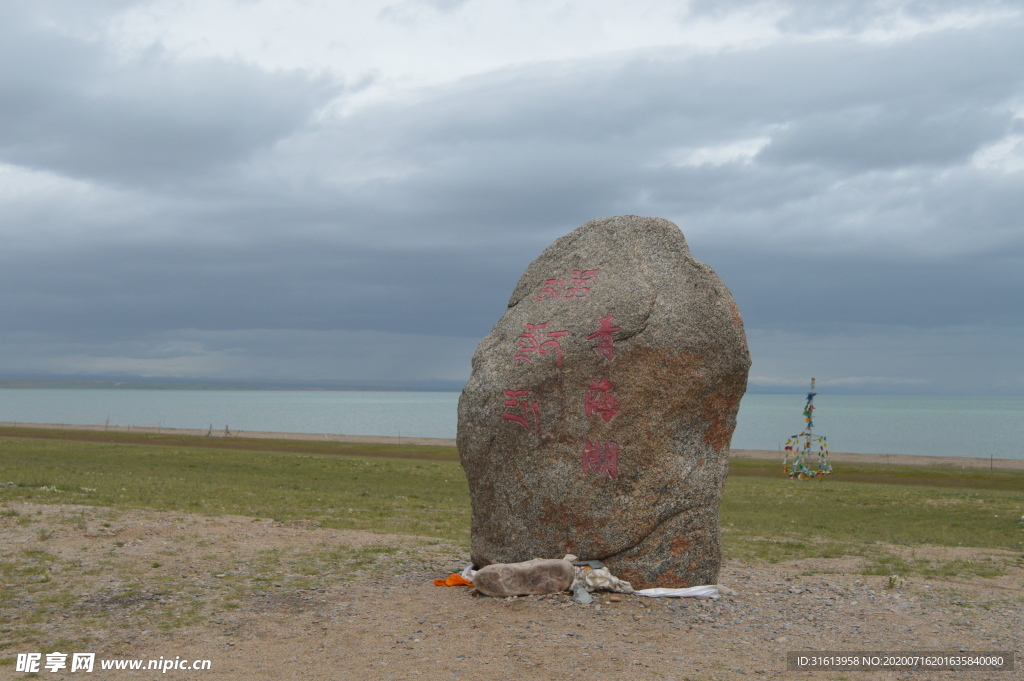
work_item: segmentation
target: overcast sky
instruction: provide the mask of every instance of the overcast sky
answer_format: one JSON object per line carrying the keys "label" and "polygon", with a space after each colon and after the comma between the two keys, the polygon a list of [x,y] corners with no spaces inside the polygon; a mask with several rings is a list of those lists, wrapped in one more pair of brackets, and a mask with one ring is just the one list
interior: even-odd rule
{"label": "overcast sky", "polygon": [[752,2],[741,0],[156,0],[24,1],[0,5],[0,379],[60,377],[336,384],[348,382],[458,386],[469,376],[471,351],[501,315],[522,270],[553,240],[592,218],[628,213],[664,217],[680,225],[694,255],[722,275],[744,315],[752,356],[751,387],[800,389],[815,375],[824,390],[1024,395],[1024,11],[1019,2],[859,0]]}

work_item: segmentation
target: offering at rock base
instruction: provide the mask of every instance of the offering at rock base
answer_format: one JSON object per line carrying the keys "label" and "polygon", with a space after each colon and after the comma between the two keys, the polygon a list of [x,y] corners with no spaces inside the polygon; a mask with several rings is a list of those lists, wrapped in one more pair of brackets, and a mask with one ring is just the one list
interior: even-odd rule
{"label": "offering at rock base", "polygon": [[570,587],[575,577],[575,569],[570,561],[562,559],[537,559],[523,562],[510,564],[491,564],[477,571],[473,578],[475,588],[486,595],[504,597],[522,595],[549,594],[564,591]]}
{"label": "offering at rock base", "polygon": [[590,221],[553,243],[526,270],[512,294],[507,311],[475,350],[472,373],[459,401],[458,447],[470,488],[472,507],[471,557],[477,566],[575,554],[582,560],[599,560],[637,589],[716,584],[721,558],[718,507],[727,472],[729,446],[750,363],[742,320],[728,289],[711,269],[693,258],[677,225],[663,219],[621,216]]}

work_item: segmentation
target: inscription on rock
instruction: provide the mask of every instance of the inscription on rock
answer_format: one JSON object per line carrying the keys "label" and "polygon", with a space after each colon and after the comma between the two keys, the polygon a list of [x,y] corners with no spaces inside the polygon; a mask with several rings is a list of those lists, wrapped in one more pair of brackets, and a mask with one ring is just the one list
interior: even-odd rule
{"label": "inscription on rock", "polygon": [[718,508],[727,470],[729,444],[750,364],[742,322],[731,294],[713,271],[693,258],[678,227],[664,219],[622,216],[591,221],[556,241],[529,266],[513,292],[506,312],[476,350],[471,376],[459,401],[458,449],[470,486],[472,506],[472,557],[477,566],[575,554],[583,560],[599,560],[637,588],[716,584],[721,558]]}

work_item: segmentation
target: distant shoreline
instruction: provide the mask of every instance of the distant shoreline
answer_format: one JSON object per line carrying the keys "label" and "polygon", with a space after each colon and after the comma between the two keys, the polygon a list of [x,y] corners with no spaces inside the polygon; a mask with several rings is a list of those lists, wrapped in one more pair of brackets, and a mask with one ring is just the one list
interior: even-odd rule
{"label": "distant shoreline", "polygon": [[24,380],[0,380],[0,390],[105,390],[186,391],[216,391],[235,392],[239,391],[302,392],[461,392],[463,383],[447,381],[430,381],[403,383],[388,385],[380,383],[360,383],[329,385],[273,384],[231,384],[140,382],[102,381],[46,381]]}
{"label": "distant shoreline", "polygon": [[455,446],[455,439],[437,438],[376,436],[366,435],[298,433],[218,429],[189,429],[162,427],[99,425],[52,424],[14,422],[0,422],[0,428],[53,429],[57,430],[151,434],[224,438],[288,440],[353,443],[419,445],[424,446]]}
{"label": "distant shoreline", "polygon": [[[205,429],[190,429],[155,427],[0,422],[0,427],[9,428],[42,429],[101,432],[106,431],[112,432],[225,438],[285,440],[426,446],[456,447],[456,439],[338,434],[299,433]],[[867,454],[834,452],[829,454],[834,463],[844,463],[874,465],[929,466],[971,469],[1024,470],[1024,459],[931,456],[896,454]],[[731,449],[730,458],[742,459],[778,460],[781,465],[782,453],[772,450],[753,450]]]}

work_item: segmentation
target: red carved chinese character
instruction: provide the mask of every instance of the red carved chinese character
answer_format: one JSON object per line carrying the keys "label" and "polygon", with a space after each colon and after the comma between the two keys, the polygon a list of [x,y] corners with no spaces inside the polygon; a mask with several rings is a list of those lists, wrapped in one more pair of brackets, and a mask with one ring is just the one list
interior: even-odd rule
{"label": "red carved chinese character", "polygon": [[562,291],[565,279],[550,279],[544,281],[544,286],[540,291],[536,297],[536,300],[540,301],[548,297],[554,300],[559,300],[562,296]]}
{"label": "red carved chinese character", "polygon": [[617,465],[618,445],[614,442],[604,442],[588,440],[582,454],[582,468],[584,474],[595,473],[599,475],[606,475],[613,480],[617,479]]}
{"label": "red carved chinese character", "polygon": [[522,334],[520,338],[514,361],[520,361],[533,362],[527,353],[535,352],[539,354],[546,354],[554,350],[556,355],[558,369],[562,367],[562,350],[558,339],[567,335],[567,331],[546,331],[547,323],[537,324],[526,323]]}
{"label": "red carved chinese character", "polygon": [[597,339],[596,352],[610,361],[614,359],[614,348],[612,334],[621,330],[621,327],[611,326],[614,319],[613,314],[609,313],[601,319],[598,330],[587,337],[588,340]]}
{"label": "red carved chinese character", "polygon": [[564,298],[582,298],[587,296],[590,292],[589,287],[584,285],[596,279],[600,269],[595,269],[591,270],[573,270],[571,279],[572,285],[565,289]]}
{"label": "red carved chinese character", "polygon": [[[528,390],[504,390],[507,398],[504,403],[503,419],[516,422],[529,431],[531,427],[528,419],[532,416],[539,437],[539,403],[535,401],[530,403],[526,398],[530,391]],[[510,412],[510,408],[521,410],[522,416],[516,413]]]}
{"label": "red carved chinese character", "polygon": [[603,421],[608,422],[619,413],[618,408],[620,404],[612,391],[614,387],[609,379],[605,378],[598,381],[593,381],[585,392],[585,416],[599,415]]}
{"label": "red carved chinese character", "polygon": [[541,301],[549,298],[553,300],[576,298],[585,298],[590,292],[589,283],[596,279],[600,269],[591,270],[573,270],[569,286],[565,287],[565,279],[548,279],[543,282],[543,286],[538,293],[536,300]]}

